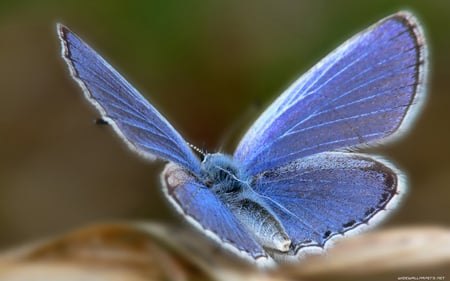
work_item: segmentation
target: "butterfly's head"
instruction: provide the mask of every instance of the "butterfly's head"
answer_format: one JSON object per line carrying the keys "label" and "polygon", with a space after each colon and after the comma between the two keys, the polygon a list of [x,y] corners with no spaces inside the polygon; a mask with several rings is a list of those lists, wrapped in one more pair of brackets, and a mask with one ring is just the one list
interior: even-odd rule
{"label": "butterfly's head", "polygon": [[219,153],[212,154],[206,154],[201,164],[201,177],[207,186],[213,189],[220,188],[220,190],[224,192],[233,190],[238,189],[242,182],[241,175],[241,170],[239,164],[230,156],[225,154]]}

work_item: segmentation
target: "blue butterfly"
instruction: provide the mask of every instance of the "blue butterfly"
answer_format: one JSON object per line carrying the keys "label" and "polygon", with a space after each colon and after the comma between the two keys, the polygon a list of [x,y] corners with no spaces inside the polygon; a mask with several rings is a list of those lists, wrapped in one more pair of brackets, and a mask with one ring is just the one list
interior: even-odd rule
{"label": "blue butterfly", "polygon": [[423,101],[426,70],[426,46],[423,33],[416,19],[409,12],[399,12],[382,20],[348,40],[301,77],[268,107],[245,134],[232,155],[217,153],[197,155],[183,138],[155,108],[107,62],[76,35],[59,23],[57,29],[62,45],[62,55],[69,67],[73,78],[78,82],[88,100],[100,111],[103,121],[109,123],[132,150],[149,159],[161,159],[169,162],[161,175],[163,190],[168,199],[187,220],[228,249],[259,264],[296,259],[308,252],[329,247],[334,238],[359,232],[381,220],[397,203],[401,194],[405,192],[406,184],[401,174],[391,163],[378,157],[352,152],[356,148],[366,147],[399,136],[411,123]]}

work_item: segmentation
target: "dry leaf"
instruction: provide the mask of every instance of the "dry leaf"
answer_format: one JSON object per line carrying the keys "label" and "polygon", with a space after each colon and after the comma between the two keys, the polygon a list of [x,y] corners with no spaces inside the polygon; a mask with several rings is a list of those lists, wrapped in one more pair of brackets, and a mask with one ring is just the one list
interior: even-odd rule
{"label": "dry leaf", "polygon": [[184,263],[144,232],[136,230],[128,225],[124,224],[109,224],[85,228],[56,239],[11,252],[0,256],[0,280],[31,280],[60,280],[166,280],[189,280],[184,272],[190,272],[190,265]]}
{"label": "dry leaf", "polygon": [[324,255],[309,256],[295,265],[281,266],[277,269],[265,271],[256,268],[235,257],[193,229],[184,227],[152,223],[121,223],[99,225],[81,229],[58,238],[28,246],[0,255],[0,281],[43,280],[49,281],[86,280],[95,281],[128,280],[132,281],[149,280],[213,280],[250,281],[255,280],[272,281],[295,280],[334,280],[339,276],[371,276],[385,272],[394,272],[432,268],[439,265],[450,265],[450,228],[431,227],[401,228],[375,232],[340,240]]}

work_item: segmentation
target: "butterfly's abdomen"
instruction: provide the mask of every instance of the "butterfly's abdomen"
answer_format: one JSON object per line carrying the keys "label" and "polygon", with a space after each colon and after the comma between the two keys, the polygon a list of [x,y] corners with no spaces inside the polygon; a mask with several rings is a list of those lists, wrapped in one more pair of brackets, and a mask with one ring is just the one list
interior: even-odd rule
{"label": "butterfly's abdomen", "polygon": [[234,214],[249,232],[251,232],[259,243],[266,248],[274,249],[283,252],[289,251],[291,244],[291,240],[281,224],[271,210],[256,198],[250,198],[254,196],[245,197],[245,193],[241,200],[234,202],[233,206],[230,207]]}
{"label": "butterfly's abdomen", "polygon": [[284,252],[288,251],[291,245],[291,241],[284,228],[271,209],[266,205],[261,197],[250,187],[250,181],[243,178],[239,165],[230,156],[217,153],[217,154],[207,154],[201,166],[202,176],[206,186],[226,205],[245,228],[252,234],[256,241],[264,247]]}

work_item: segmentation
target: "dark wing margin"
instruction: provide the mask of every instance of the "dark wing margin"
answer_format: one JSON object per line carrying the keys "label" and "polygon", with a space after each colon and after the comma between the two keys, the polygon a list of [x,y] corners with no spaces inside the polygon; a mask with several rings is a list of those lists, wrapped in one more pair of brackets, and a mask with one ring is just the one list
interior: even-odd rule
{"label": "dark wing margin", "polygon": [[162,115],[128,82],[108,63],[97,53],[76,35],[63,25],[57,23],[57,30],[62,46],[62,56],[69,67],[72,77],[78,82],[86,97],[100,112],[103,120],[112,125],[118,135],[127,143],[130,148],[145,157],[150,159],[159,158],[177,163],[195,172],[199,171],[199,161],[189,147],[187,143]]}

